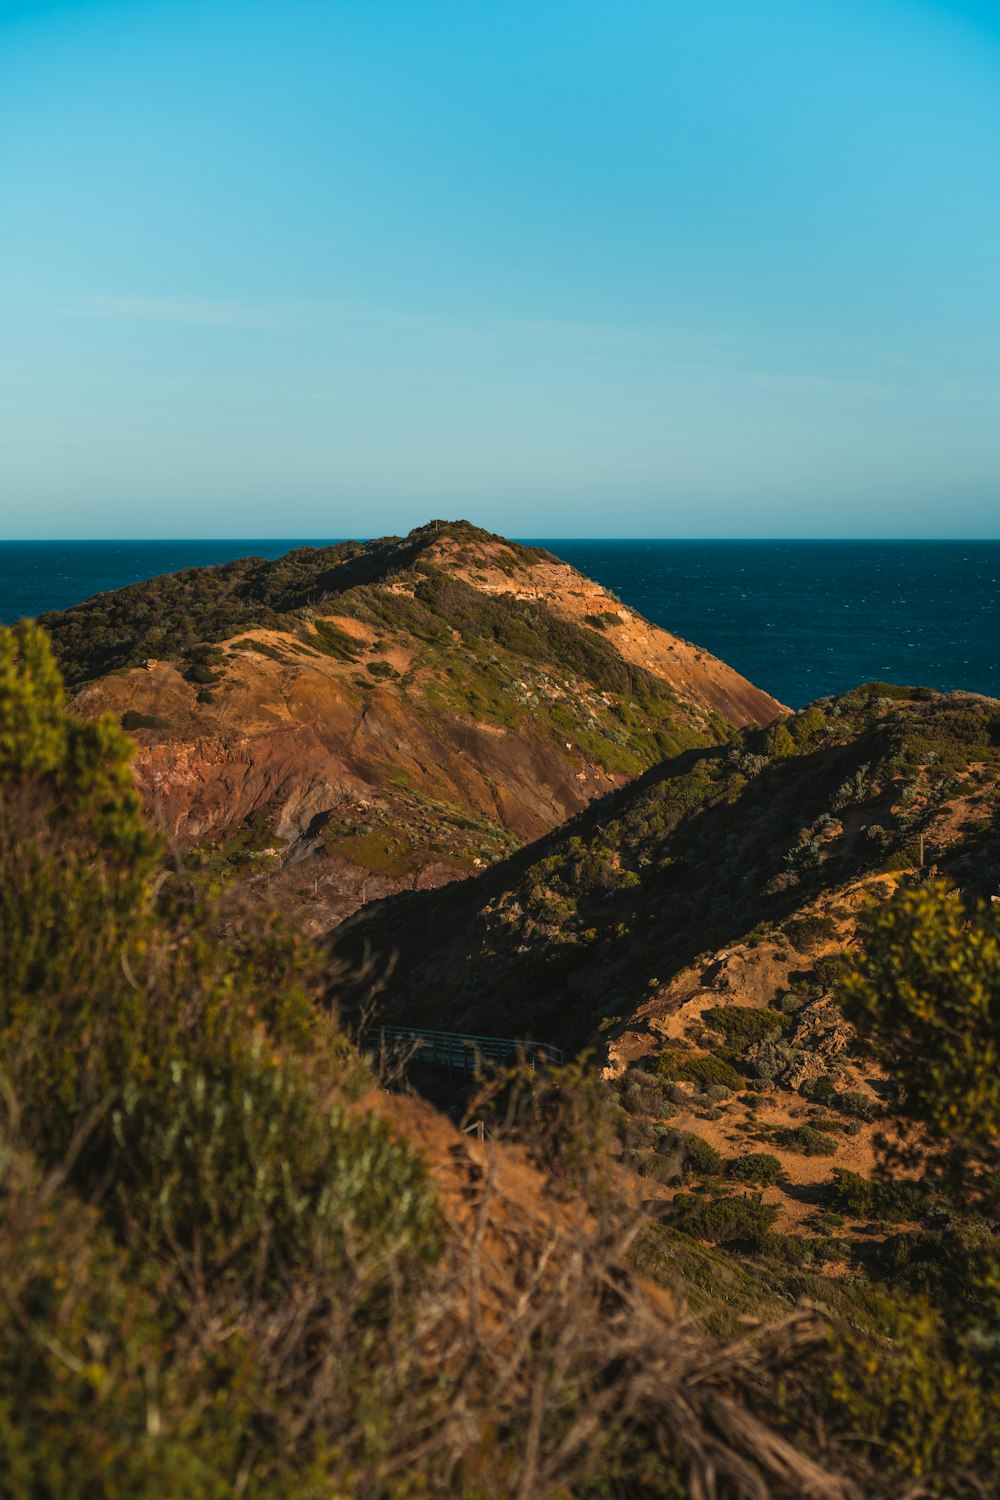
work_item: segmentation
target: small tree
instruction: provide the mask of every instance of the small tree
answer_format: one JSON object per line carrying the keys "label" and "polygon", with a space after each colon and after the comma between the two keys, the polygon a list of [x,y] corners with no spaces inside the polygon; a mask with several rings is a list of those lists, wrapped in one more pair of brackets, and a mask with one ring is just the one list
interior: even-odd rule
{"label": "small tree", "polygon": [[899,1128],[887,1155],[914,1164],[922,1160],[960,1195],[995,1210],[1000,1199],[994,1174],[1000,1166],[1000,928],[990,909],[980,906],[969,909],[941,882],[906,892],[877,909],[864,927],[864,955],[840,986],[840,1002],[861,1033],[875,1045],[888,1070]]}

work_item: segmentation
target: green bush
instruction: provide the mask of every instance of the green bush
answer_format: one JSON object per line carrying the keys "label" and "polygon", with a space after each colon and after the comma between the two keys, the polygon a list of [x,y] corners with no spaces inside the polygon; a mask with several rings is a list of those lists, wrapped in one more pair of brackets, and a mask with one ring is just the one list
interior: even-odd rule
{"label": "green bush", "polygon": [[797,751],[803,753],[812,749],[820,741],[827,726],[827,721],[821,709],[817,705],[812,705],[794,715],[788,723],[788,729]]}
{"label": "green bush", "polygon": [[891,1221],[921,1219],[927,1212],[933,1200],[924,1181],[887,1180],[871,1181],[852,1171],[845,1169],[834,1169],[825,1194],[826,1200],[832,1208],[855,1217]]}
{"label": "green bush", "polygon": [[804,1125],[780,1131],[779,1142],[784,1149],[792,1150],[811,1157],[836,1154],[837,1142],[826,1132],[811,1125]]}
{"label": "green bush", "polygon": [[681,1173],[686,1176],[710,1177],[721,1175],[725,1165],[724,1158],[711,1144],[696,1134],[675,1130],[663,1132],[658,1144],[658,1153],[668,1158],[676,1158]]}
{"label": "green bush", "polygon": [[797,745],[788,727],[788,721],[781,721],[771,726],[767,733],[766,746],[768,756],[773,759],[778,760],[787,758],[797,753]]}
{"label": "green bush", "polygon": [[360,650],[358,641],[341,627],[328,619],[316,618],[311,621],[314,636],[311,640],[321,651],[335,659],[347,662],[353,662],[357,660]]}
{"label": "green bush", "polygon": [[367,663],[367,670],[371,676],[384,680],[388,680],[397,679],[400,675],[398,671],[391,666],[391,664],[385,661],[378,660]]}
{"label": "green bush", "polygon": [[750,1152],[728,1161],[726,1165],[726,1176],[730,1180],[761,1187],[773,1186],[785,1180],[785,1173],[780,1160],[771,1153],[761,1152]]}
{"label": "green bush", "polygon": [[799,1090],[802,1097],[821,1104],[828,1105],[836,1101],[836,1084],[837,1080],[835,1075],[822,1075],[818,1077],[805,1079],[801,1084]]}
{"label": "green bush", "polygon": [[621,624],[620,616],[612,611],[603,611],[598,614],[590,613],[584,615],[583,619],[585,623],[595,629],[603,631],[610,626]]}
{"label": "green bush", "polygon": [[800,1267],[810,1264],[813,1258],[812,1241],[801,1234],[780,1234],[773,1232],[768,1232],[761,1236],[756,1247],[762,1258],[776,1261],[784,1267]]}
{"label": "green bush", "polygon": [[712,1054],[700,1053],[685,1049],[668,1049],[659,1055],[656,1062],[656,1070],[661,1077],[668,1080],[681,1079],[696,1083],[702,1092],[712,1084],[722,1084],[730,1090],[739,1089],[741,1082],[740,1076],[732,1065],[724,1059]]}
{"label": "green bush", "polygon": [[909,1481],[911,1490],[944,1500],[977,1496],[995,1489],[997,1451],[1000,1444],[1000,1409],[996,1389],[971,1351],[955,1346],[945,1320],[924,1304],[905,1306],[888,1299],[875,1304],[875,1327],[870,1313],[860,1326],[855,1319],[842,1319],[830,1331],[830,1357],[820,1390],[819,1414],[833,1441],[850,1443],[856,1465],[870,1474],[869,1493],[886,1493],[901,1492],[900,1481]]}
{"label": "green bush", "polygon": [[815,983],[825,989],[831,989],[838,985],[852,971],[853,961],[850,954],[844,952],[824,955],[813,965],[811,976]]}
{"label": "green bush", "polygon": [[781,1012],[764,1007],[727,1005],[710,1007],[701,1014],[704,1022],[715,1030],[723,1033],[728,1044],[737,1055],[745,1051],[754,1043],[790,1029],[790,1018]]}
{"label": "green bush", "polygon": [[203,642],[188,648],[184,657],[182,674],[190,683],[207,686],[217,683],[221,678],[220,669],[224,661],[223,652],[217,647]]}
{"label": "green bush", "polygon": [[127,732],[142,729],[149,729],[153,730],[168,727],[168,721],[160,716],[147,714],[139,711],[128,710],[121,717],[121,728]]}
{"label": "green bush", "polygon": [[749,1074],[760,1081],[761,1086],[769,1087],[803,1063],[806,1053],[779,1036],[772,1035],[755,1044],[745,1066]]}
{"label": "green bush", "polygon": [[438,1246],[436,1209],[421,1165],[378,1117],[319,1107],[313,1089],[291,1069],[275,1066],[265,1048],[251,1044],[211,1064],[175,1057],[141,1088],[127,1085],[111,1117],[113,1139],[105,1170],[114,1184],[115,1208],[105,1213],[138,1246],[144,1239],[151,1255],[166,1243],[199,1255],[206,1267],[224,1264],[230,1270],[247,1257],[247,1274],[285,1276],[313,1263],[319,1244],[327,1264],[368,1261],[367,1276],[374,1277],[373,1261],[397,1271],[404,1255],[432,1256]]}
{"label": "green bush", "polygon": [[3,1456],[2,1493],[14,1500],[46,1495],[75,1500],[124,1495],[169,1500],[225,1495],[225,1475],[238,1473],[241,1450],[251,1433],[251,1402],[265,1393],[247,1388],[244,1411],[221,1390],[204,1407],[200,1422],[188,1420],[197,1398],[197,1360],[187,1361],[177,1346],[176,1320],[167,1318],[152,1275],[136,1271],[127,1254],[102,1227],[97,1213],[64,1194],[52,1201],[27,1158],[8,1158],[0,1175],[0,1256],[3,1266],[3,1295],[0,1299],[0,1452]]}
{"label": "green bush", "polygon": [[842,1004],[864,1037],[876,1048],[888,1072],[895,1110],[905,1123],[913,1150],[901,1152],[906,1160],[922,1160],[947,1179],[958,1195],[981,1192],[986,1203],[1000,1208],[997,1171],[1000,1166],[1000,929],[994,912],[986,907],[968,908],[941,883],[906,891],[873,912],[863,932],[864,953],[839,990]]}
{"label": "green bush", "polygon": [[617,1090],[623,1107],[631,1114],[662,1118],[673,1113],[673,1104],[668,1098],[662,1081],[642,1069],[630,1069],[617,1080]]}
{"label": "green bush", "polygon": [[795,947],[800,950],[809,950],[820,942],[833,941],[838,937],[837,923],[830,917],[814,915],[795,919],[786,924],[785,931]]}
{"label": "green bush", "polygon": [[855,1120],[869,1122],[877,1119],[882,1112],[878,1102],[860,1091],[854,1090],[845,1090],[830,1101],[837,1108]]}
{"label": "green bush", "polygon": [[771,1229],[778,1215],[778,1209],[763,1202],[758,1195],[721,1197],[708,1200],[689,1194],[676,1194],[673,1204],[675,1227],[696,1238],[718,1243],[747,1240],[757,1241]]}
{"label": "green bush", "polygon": [[911,1293],[926,1297],[973,1334],[980,1346],[987,1350],[995,1341],[1000,1324],[1000,1233],[995,1226],[980,1220],[957,1217],[938,1228],[889,1236],[882,1247],[879,1269],[886,1279]]}

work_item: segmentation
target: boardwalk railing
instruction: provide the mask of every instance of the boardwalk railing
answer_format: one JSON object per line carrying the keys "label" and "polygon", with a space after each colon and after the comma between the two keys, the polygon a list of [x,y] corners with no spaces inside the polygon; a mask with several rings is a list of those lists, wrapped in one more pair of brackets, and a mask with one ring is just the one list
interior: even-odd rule
{"label": "boardwalk railing", "polygon": [[415,1060],[443,1065],[451,1069],[474,1071],[488,1063],[497,1066],[525,1061],[529,1067],[559,1065],[564,1061],[562,1050],[548,1045],[530,1041],[419,1028],[389,1027],[371,1027],[362,1036],[363,1050],[406,1061]]}

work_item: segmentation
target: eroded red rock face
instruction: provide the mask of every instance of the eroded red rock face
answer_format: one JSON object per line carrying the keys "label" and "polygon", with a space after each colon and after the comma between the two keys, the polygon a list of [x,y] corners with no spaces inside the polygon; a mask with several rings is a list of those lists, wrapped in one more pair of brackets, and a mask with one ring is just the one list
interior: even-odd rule
{"label": "eroded red rock face", "polygon": [[[139,741],[134,774],[152,816],[178,849],[211,845],[211,857],[324,928],[374,897],[466,876],[555,827],[656,759],[662,722],[648,726],[570,662],[524,657],[453,630],[428,642],[405,627],[356,606],[348,592],[282,629],[250,629],[221,644],[215,679],[208,687],[186,680],[182,662],[156,661],[99,678],[80,689],[73,705],[81,714],[115,713]],[[643,620],[570,568],[543,553],[526,562],[498,538],[438,536],[423,552],[423,571],[395,573],[377,586],[389,600],[406,602],[429,574],[452,578],[511,609],[543,608],[586,633],[585,616],[602,616],[601,646],[670,691],[669,723],[680,744],[717,742],[729,724],[772,720],[782,706],[715,659]],[[350,641],[350,660],[329,654],[318,631],[326,622]]]}

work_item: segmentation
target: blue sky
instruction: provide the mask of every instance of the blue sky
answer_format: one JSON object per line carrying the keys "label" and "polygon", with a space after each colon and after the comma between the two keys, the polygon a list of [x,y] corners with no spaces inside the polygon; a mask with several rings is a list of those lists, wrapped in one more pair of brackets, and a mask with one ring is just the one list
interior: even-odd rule
{"label": "blue sky", "polygon": [[343,536],[402,531],[434,515],[461,516],[518,536],[1000,536],[1000,7],[914,0],[142,0],[0,3],[0,537]]}

